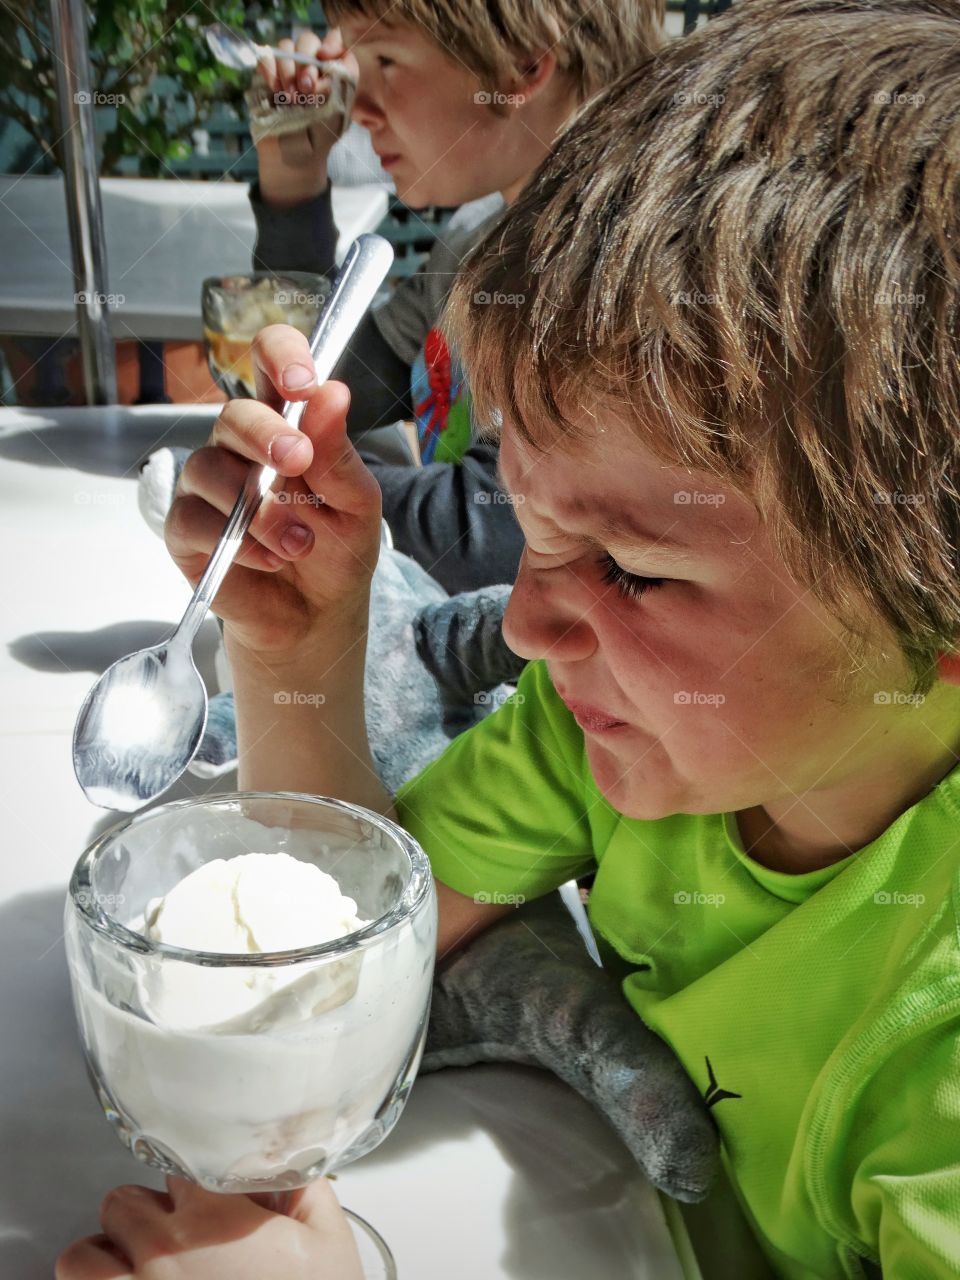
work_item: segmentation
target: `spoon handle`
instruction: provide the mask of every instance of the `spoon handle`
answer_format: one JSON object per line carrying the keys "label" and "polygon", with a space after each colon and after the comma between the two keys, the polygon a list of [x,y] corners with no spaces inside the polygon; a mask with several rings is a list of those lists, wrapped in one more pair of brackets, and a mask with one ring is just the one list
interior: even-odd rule
{"label": "spoon handle", "polygon": [[[391,265],[393,251],[388,241],[377,235],[364,233],[353,242],[317,322],[310,343],[317,379],[321,383],[329,379],[358,324],[371,304]],[[172,639],[190,646],[240,547],[244,537],[264,497],[276,481],[277,472],[269,467],[251,467],[239,496]],[[281,411],[284,418],[291,426],[298,428],[306,405],[305,401],[286,401]]]}
{"label": "spoon handle", "polygon": [[277,60],[284,59],[298,64],[310,66],[333,78],[338,77],[352,79],[339,65],[328,66],[330,59],[320,59],[312,55],[290,51],[265,45],[254,44],[259,60],[269,53]]}

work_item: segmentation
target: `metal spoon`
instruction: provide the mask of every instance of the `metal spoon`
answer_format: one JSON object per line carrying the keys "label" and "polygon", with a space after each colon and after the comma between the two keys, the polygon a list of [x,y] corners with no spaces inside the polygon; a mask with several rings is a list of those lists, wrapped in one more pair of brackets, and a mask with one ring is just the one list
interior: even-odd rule
{"label": "metal spoon", "polygon": [[[272,468],[251,467],[241,492],[179,625],[165,641],[132,654],[111,665],[91,689],[79,712],[73,735],[73,760],[76,776],[88,799],[102,807],[131,812],[161,794],[184,772],[199,746],[207,723],[207,691],[193,661],[192,645],[199,628],[238,551],[247,530],[266,493],[273,489],[278,476]],[[368,309],[393,260],[393,249],[383,237],[363,234],[352,245],[317,322],[310,345],[319,382],[328,379],[364,313]],[[286,402],[281,413],[290,425],[298,427],[305,405],[304,401]]]}
{"label": "metal spoon", "polygon": [[330,60],[319,59],[314,56],[259,44],[222,23],[215,23],[205,28],[204,33],[209,47],[213,55],[221,64],[236,70],[255,70],[259,61],[266,55],[322,69],[324,74],[347,76],[339,65],[330,65]]}

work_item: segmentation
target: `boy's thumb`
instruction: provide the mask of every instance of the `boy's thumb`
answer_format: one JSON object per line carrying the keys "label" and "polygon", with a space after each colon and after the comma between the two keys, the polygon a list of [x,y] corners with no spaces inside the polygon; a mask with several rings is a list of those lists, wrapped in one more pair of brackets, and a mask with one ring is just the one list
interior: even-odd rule
{"label": "boy's thumb", "polygon": [[287,1191],[277,1191],[248,1193],[248,1198],[261,1207],[273,1212],[308,1223],[317,1212],[330,1214],[331,1204],[336,1207],[338,1203],[328,1179],[321,1177],[305,1187]]}
{"label": "boy's thumb", "polygon": [[327,1177],[319,1177],[305,1187],[291,1193],[286,1212],[289,1216],[310,1226],[328,1230],[342,1212],[331,1182]]}

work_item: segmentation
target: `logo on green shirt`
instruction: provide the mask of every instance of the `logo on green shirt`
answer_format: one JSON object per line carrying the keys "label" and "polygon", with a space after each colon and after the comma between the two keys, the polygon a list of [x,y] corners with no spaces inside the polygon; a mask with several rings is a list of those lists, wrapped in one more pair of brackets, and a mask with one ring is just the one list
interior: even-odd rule
{"label": "logo on green shirt", "polygon": [[714,1071],[708,1057],[705,1058],[709,1079],[709,1085],[703,1096],[708,1108],[725,1099],[742,1098],[740,1094],[719,1088]]}

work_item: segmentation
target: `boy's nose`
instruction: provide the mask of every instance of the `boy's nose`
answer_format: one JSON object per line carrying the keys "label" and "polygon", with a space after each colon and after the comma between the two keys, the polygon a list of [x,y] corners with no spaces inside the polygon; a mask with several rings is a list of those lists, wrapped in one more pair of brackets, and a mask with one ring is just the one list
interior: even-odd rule
{"label": "boy's nose", "polygon": [[596,648],[595,632],[572,595],[569,584],[561,583],[558,576],[552,585],[547,581],[552,571],[536,571],[528,568],[524,552],[516,581],[510,596],[503,620],[503,634],[508,647],[520,656],[528,659],[549,658],[553,660],[577,661],[590,656]]}
{"label": "boy's nose", "polygon": [[367,92],[366,93],[361,86],[357,91],[354,101],[351,114],[353,121],[369,130],[373,130],[383,122],[384,118],[383,113]]}

